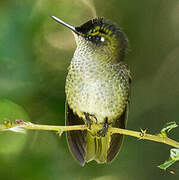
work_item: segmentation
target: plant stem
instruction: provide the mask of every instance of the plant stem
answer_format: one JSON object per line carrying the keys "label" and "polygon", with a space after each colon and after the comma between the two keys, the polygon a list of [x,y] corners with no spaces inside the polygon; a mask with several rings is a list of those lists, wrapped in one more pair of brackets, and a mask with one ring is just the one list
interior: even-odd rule
{"label": "plant stem", "polygon": [[[0,126],[0,131],[11,130],[13,130],[13,128],[22,128],[26,130],[41,130],[52,131],[56,131],[61,135],[63,132],[68,131],[80,130],[97,131],[101,130],[102,126],[100,125],[92,125],[90,130],[86,125],[82,125],[64,126],[59,126],[45,125],[35,124],[27,122],[28,123],[24,122],[20,124],[13,124],[6,126],[8,125],[2,124]],[[144,139],[162,143],[167,144],[174,147],[179,148],[179,142],[178,142],[167,137],[156,135],[147,134],[146,131],[147,130],[136,131],[123,129],[110,127],[109,126],[108,133],[117,133],[131,136],[136,137],[140,139]]]}

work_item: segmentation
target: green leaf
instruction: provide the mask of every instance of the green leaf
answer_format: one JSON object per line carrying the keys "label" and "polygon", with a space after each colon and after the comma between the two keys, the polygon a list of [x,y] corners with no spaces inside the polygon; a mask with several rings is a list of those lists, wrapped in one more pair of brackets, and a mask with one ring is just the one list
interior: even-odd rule
{"label": "green leaf", "polygon": [[165,170],[174,163],[175,163],[175,161],[171,159],[167,161],[166,161],[162,164],[158,166],[159,168]]}
{"label": "green leaf", "polygon": [[168,161],[166,161],[162,164],[158,166],[160,169],[166,170],[166,169],[177,161],[179,160],[179,149],[174,148],[170,150],[170,156]]}
{"label": "green leaf", "polygon": [[173,129],[179,126],[175,123],[177,122],[172,121],[174,122],[170,122],[166,123],[164,127],[163,127],[161,131],[164,131],[168,133],[169,132]]}
{"label": "green leaf", "polygon": [[166,137],[167,136],[167,132],[168,133],[173,129],[179,126],[175,123],[177,122],[172,121],[174,122],[170,122],[166,123],[158,135],[162,137]]}
{"label": "green leaf", "polygon": [[170,156],[172,160],[177,161],[179,160],[179,149],[174,148],[170,150]]}

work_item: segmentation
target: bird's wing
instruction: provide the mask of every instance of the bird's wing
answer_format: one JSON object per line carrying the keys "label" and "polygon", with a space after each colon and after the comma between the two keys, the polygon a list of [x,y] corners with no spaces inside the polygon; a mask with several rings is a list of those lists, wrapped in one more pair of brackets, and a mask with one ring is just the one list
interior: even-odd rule
{"label": "bird's wing", "polygon": [[[112,134],[111,137],[110,146],[108,150],[107,157],[107,162],[111,162],[117,155],[119,151],[123,141],[123,136],[125,135],[121,134]],[[125,129],[125,127],[127,119],[128,109],[128,105],[127,105],[124,112],[123,113],[120,117],[120,118],[116,120],[114,125],[113,126],[113,127]]]}
{"label": "bird's wing", "polygon": [[[85,144],[86,134],[86,130],[84,131],[78,130],[74,130],[76,131],[68,131],[67,134],[67,139],[69,148],[71,152],[74,157],[80,164],[80,165],[84,166],[85,162],[85,150],[86,142]],[[80,125],[84,124],[84,121],[75,114],[74,113],[70,108],[68,104],[68,102],[66,102],[66,125]]]}

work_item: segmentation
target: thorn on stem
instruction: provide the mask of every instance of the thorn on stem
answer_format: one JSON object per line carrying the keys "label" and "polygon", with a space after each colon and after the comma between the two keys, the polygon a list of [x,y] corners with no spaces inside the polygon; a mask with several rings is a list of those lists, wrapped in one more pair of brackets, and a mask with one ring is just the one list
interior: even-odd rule
{"label": "thorn on stem", "polygon": [[59,137],[60,136],[63,134],[63,131],[59,129],[57,133]]}
{"label": "thorn on stem", "polygon": [[143,129],[140,129],[141,133],[140,131],[139,136],[140,136],[139,139],[143,139],[143,138],[146,134],[147,129],[141,130]]}

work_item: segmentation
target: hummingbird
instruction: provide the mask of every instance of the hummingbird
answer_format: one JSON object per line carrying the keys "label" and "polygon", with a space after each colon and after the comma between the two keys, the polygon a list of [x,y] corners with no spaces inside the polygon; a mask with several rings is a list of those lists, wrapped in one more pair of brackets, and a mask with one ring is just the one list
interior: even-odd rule
{"label": "hummingbird", "polygon": [[128,114],[129,99],[131,78],[129,67],[124,62],[126,52],[128,45],[128,40],[126,36],[119,27],[112,23],[112,22],[101,17],[92,19],[77,27],[72,26],[66,23],[54,16],[52,18],[72,31],[74,35],[77,46],[70,64],[68,68],[68,73],[66,79],[65,91],[66,95],[66,125],[81,125],[86,124],[90,129],[93,124],[101,125],[102,129],[98,132],[94,131],[81,130],[71,131],[67,131],[67,140],[69,148],[73,156],[80,165],[83,166],[94,159],[97,163],[110,163],[117,155],[122,144],[123,138],[123,134],[112,134],[108,132],[108,127],[125,128]]}

